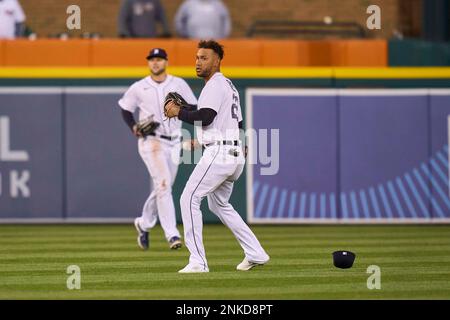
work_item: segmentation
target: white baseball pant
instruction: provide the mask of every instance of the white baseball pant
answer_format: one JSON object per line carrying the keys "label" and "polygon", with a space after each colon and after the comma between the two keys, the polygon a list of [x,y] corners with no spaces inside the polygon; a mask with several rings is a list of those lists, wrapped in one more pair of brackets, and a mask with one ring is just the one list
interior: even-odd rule
{"label": "white baseball pant", "polygon": [[139,219],[139,226],[146,231],[154,227],[159,217],[159,220],[168,241],[174,236],[181,237],[176,225],[175,209],[172,194],[172,186],[175,180],[178,168],[181,143],[172,144],[168,141],[166,142],[154,137],[146,137],[145,139],[141,138],[138,141],[138,147],[139,153],[145,164],[153,181],[153,189],[145,203],[142,211],[142,215]]}
{"label": "white baseball pant", "polygon": [[269,258],[254,234],[229,202],[230,197],[232,193],[234,181],[238,179],[242,172],[245,164],[245,158],[240,151],[238,157],[233,156],[229,151],[237,148],[232,146],[216,146],[207,147],[188,180],[180,199],[181,210],[184,230],[185,243],[190,253],[189,263],[202,265],[207,271],[208,267],[202,236],[203,222],[200,206],[202,199],[207,196],[209,208],[233,233],[242,248],[247,259],[253,262],[265,263]]}

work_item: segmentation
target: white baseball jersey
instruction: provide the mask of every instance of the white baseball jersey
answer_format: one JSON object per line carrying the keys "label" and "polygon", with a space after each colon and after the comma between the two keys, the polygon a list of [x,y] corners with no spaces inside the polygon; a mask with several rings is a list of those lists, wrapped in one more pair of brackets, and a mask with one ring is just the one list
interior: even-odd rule
{"label": "white baseball jersey", "polygon": [[153,115],[155,120],[161,124],[155,133],[170,136],[181,135],[180,130],[183,122],[175,118],[164,121],[164,100],[167,94],[174,91],[179,93],[189,104],[197,104],[197,100],[191,89],[183,79],[174,76],[168,75],[163,83],[156,82],[149,76],[141,80],[136,82],[127,90],[122,98],[118,102],[121,108],[133,113],[139,109],[139,119],[141,120]]}
{"label": "white baseball jersey", "polygon": [[212,76],[203,89],[200,95],[198,103],[198,109],[205,108],[209,108],[216,111],[217,115],[209,126],[200,127],[196,126],[198,142],[204,145],[219,140],[239,140],[239,122],[242,121],[242,115],[239,96],[239,93],[230,80],[224,77],[222,73],[218,72]]}
{"label": "white baseball jersey", "polygon": [[[158,218],[168,241],[173,237],[181,237],[176,225],[175,208],[171,188],[175,180],[178,168],[178,164],[173,157],[179,157],[181,144],[179,139],[175,139],[171,142],[156,137],[138,138],[138,147],[139,153],[145,164],[152,179],[153,189],[144,205],[141,216],[137,219],[139,227],[146,231],[154,227]],[[154,120],[162,124],[156,129],[156,134],[170,136],[181,136],[181,121],[175,118],[164,121],[165,117],[163,112],[165,95],[173,91],[177,92],[190,104],[196,104],[197,100],[189,86],[183,79],[169,75],[160,83],[155,82],[150,76],[136,82],[129,88],[118,102],[121,108],[133,113],[138,110],[140,120],[152,116]]]}
{"label": "white baseball jersey", "polygon": [[[206,147],[200,160],[194,169],[186,184],[180,199],[180,205],[183,223],[185,243],[190,253],[188,266],[180,272],[185,272],[192,268],[205,272],[209,271],[202,235],[203,225],[203,216],[200,207],[202,200],[207,197],[209,209],[231,230],[241,246],[248,261],[261,264],[268,262],[270,258],[261,245],[255,235],[229,202],[232,193],[234,182],[239,178],[243,171],[245,162],[245,158],[242,152],[235,152],[241,148],[235,146],[214,144]],[[238,92],[230,80],[226,78],[220,73],[215,73],[206,84],[199,98],[199,108],[210,108],[215,110],[217,114],[212,123],[208,126],[202,128],[197,126],[198,140],[205,145],[220,140],[239,140],[239,122],[242,121],[242,116]]]}
{"label": "white baseball jersey", "polygon": [[0,39],[15,39],[15,23],[21,23],[25,21],[25,15],[20,5],[17,0],[4,0],[0,2]]}

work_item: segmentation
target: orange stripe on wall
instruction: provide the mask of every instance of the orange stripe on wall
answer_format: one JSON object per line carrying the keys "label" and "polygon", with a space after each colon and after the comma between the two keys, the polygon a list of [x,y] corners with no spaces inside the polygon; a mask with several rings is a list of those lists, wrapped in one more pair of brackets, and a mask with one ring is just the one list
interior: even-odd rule
{"label": "orange stripe on wall", "polygon": [[233,67],[244,66],[262,66],[261,47],[262,49],[261,41],[255,40],[243,40],[239,39],[237,40],[222,40],[220,43],[224,46],[225,54],[223,62],[223,66],[229,66]]}
{"label": "orange stripe on wall", "polygon": [[6,41],[0,40],[0,66],[4,66],[5,65],[4,54],[5,49],[4,46],[5,46],[4,43]]}
{"label": "orange stripe on wall", "polygon": [[66,41],[55,39],[46,39],[44,40],[35,41],[23,40],[5,41],[4,59],[5,65],[12,66],[85,66],[89,65],[89,54],[91,41],[87,40],[74,40]]}
{"label": "orange stripe on wall", "polygon": [[151,48],[164,48],[167,52],[172,63],[176,64],[176,60],[173,53],[174,52],[175,44],[174,40],[156,39],[139,39],[127,40],[108,39],[104,40],[93,41],[92,46],[92,55],[91,66],[146,66],[146,58]]}
{"label": "orange stripe on wall", "polygon": [[310,66],[349,66],[358,67],[385,67],[388,63],[388,48],[386,40],[326,40],[324,41],[310,41],[309,46]]}
{"label": "orange stripe on wall", "polygon": [[169,65],[188,66],[194,67],[195,63],[198,43],[198,41],[194,40],[179,40],[175,42],[175,50],[173,54],[175,57],[176,64],[172,61],[171,61],[169,56]]}
{"label": "orange stripe on wall", "polygon": [[383,40],[346,40],[345,43],[345,57],[343,63],[338,66],[360,67],[361,66],[387,66],[388,62],[388,49],[387,42]]}
{"label": "orange stripe on wall", "polygon": [[305,49],[307,49],[309,61],[308,66],[331,66],[331,43],[328,41],[311,41],[306,45]]}
{"label": "orange stripe on wall", "polygon": [[[0,41],[0,64],[8,66],[63,66],[82,67],[146,66],[146,57],[151,48],[158,47],[166,49],[169,55],[169,64],[173,66],[194,66],[198,41],[194,40],[170,39],[130,39],[73,40],[44,39],[34,41],[24,40]],[[223,63],[225,67],[292,67],[307,66],[318,67],[345,66],[386,67],[388,61],[387,42],[383,40],[281,40],[247,39],[229,39],[220,41],[224,45],[225,53]]]}
{"label": "orange stripe on wall", "polygon": [[262,45],[262,66],[298,66],[300,61],[300,41],[293,40],[289,41],[265,40],[266,41],[261,41]]}

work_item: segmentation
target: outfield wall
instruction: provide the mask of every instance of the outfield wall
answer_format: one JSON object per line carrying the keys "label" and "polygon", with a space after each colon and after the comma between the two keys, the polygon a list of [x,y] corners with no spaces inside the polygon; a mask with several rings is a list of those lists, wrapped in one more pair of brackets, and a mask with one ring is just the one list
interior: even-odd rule
{"label": "outfield wall", "polygon": [[[62,222],[115,222],[130,221],[138,215],[151,187],[146,170],[137,152],[136,142],[123,122],[117,108],[117,99],[134,81],[147,75],[147,68],[0,68],[0,159],[0,222]],[[223,68],[224,74],[232,79],[240,94],[245,119],[249,119],[246,115],[246,92],[248,88],[325,88],[373,87],[390,88],[450,88],[450,68]],[[327,205],[331,203],[330,194],[336,191],[336,210],[329,209],[332,215],[340,218],[340,184],[326,190],[318,187],[316,181],[310,179],[306,184],[300,179],[296,188],[290,188],[300,195],[302,191],[316,196],[315,205],[304,203],[305,208],[315,213],[321,212],[322,193],[328,192]],[[329,106],[310,110],[301,104],[296,111],[294,106],[288,107],[299,114],[291,116],[301,121],[304,112],[326,116],[331,127],[338,124],[337,118],[329,118],[332,111],[339,112],[341,99],[333,97],[334,93],[313,104],[329,101]],[[231,202],[243,217],[247,218],[247,175],[245,171],[235,186]],[[178,221],[181,221],[178,200],[194,165],[181,165],[173,189]],[[172,67],[170,73],[185,78],[198,97],[204,83],[196,77],[192,68]],[[300,135],[296,133],[288,139],[309,138],[303,142],[312,146],[320,144],[314,140],[322,136],[309,134],[308,126],[295,124],[296,131],[307,130]],[[205,200],[202,206],[205,222],[220,222],[209,210]],[[271,120],[285,120],[275,112],[280,106],[277,101],[270,112]],[[353,216],[352,194],[346,194],[348,215]],[[319,154],[310,154],[311,161],[325,162],[324,157]],[[415,219],[387,219],[389,223],[397,221],[406,222]],[[342,222],[346,219],[333,220],[329,218],[317,222]],[[447,126],[440,120],[436,120],[440,131]],[[446,220],[420,219],[426,222],[441,222]],[[286,192],[284,206],[291,206]],[[337,184],[341,180],[337,168],[335,179]],[[371,97],[361,97],[362,101],[373,101]],[[297,220],[293,222],[315,222],[316,220]],[[317,117],[318,129],[322,124],[322,119]],[[272,210],[278,211],[275,198]],[[291,173],[300,169],[297,163]],[[446,210],[445,203],[440,205],[441,210]],[[363,206],[356,197],[358,208]],[[268,128],[278,122],[269,122]],[[293,206],[301,203],[300,197]],[[445,112],[437,117],[447,117]],[[283,131],[292,130],[288,125]],[[337,155],[331,158],[339,162]],[[191,126],[185,125],[186,129],[192,130]],[[326,144],[330,145],[330,141],[321,141]],[[324,128],[323,135],[330,128]],[[430,142],[428,148],[435,148]],[[358,186],[347,185],[352,189]]]}
{"label": "outfield wall", "polygon": [[[236,185],[232,201],[241,214],[253,223],[420,222],[448,222],[450,215],[448,160],[448,116],[450,112],[450,90],[428,89],[401,90],[285,89],[247,89],[245,97],[247,128],[264,129],[280,129],[280,160],[278,174],[270,176],[261,175],[262,163],[247,167],[247,172]],[[0,88],[0,221],[87,221],[114,222],[129,221],[139,213],[151,186],[146,170],[137,153],[136,142],[121,119],[117,102],[126,87],[99,87],[69,88],[55,87],[35,88]],[[176,206],[186,180],[194,165],[182,165],[174,187]],[[206,223],[218,221],[204,206]],[[251,145],[250,158],[256,149]]]}
{"label": "outfield wall", "polygon": [[[117,102],[125,88],[96,89],[94,94],[86,89],[80,90],[46,87],[48,88],[23,88],[1,89],[1,149],[10,149],[9,153],[23,152],[28,156],[22,159],[15,157],[1,161],[2,191],[0,206],[1,218],[11,219],[18,218],[118,218],[131,217],[139,211],[149,187],[145,174],[145,168],[136,154],[136,142],[122,122]],[[22,178],[22,187],[12,178],[14,174]]]}
{"label": "outfield wall", "polygon": [[[137,141],[123,121],[117,102],[127,88],[123,87],[11,87],[0,89],[0,223],[31,222],[130,222],[141,213],[142,206],[153,187],[144,164],[138,154]],[[179,168],[173,191],[177,220],[181,222],[179,200],[185,184],[195,164],[182,164]],[[236,203],[235,208],[245,217],[245,177],[237,183],[231,200]],[[209,210],[204,202],[201,209],[205,212],[205,222],[219,222]],[[188,129],[192,132],[192,126],[184,126]]]}

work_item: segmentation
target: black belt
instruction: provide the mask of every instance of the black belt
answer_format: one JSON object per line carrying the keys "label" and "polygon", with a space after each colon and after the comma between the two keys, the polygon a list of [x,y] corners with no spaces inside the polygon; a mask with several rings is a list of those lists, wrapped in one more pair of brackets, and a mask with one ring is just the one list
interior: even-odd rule
{"label": "black belt", "polygon": [[171,141],[174,140],[179,139],[181,138],[177,136],[173,137],[164,135],[154,134],[156,133],[150,133],[149,135],[161,138],[167,140]]}
{"label": "black belt", "polygon": [[214,145],[228,145],[237,146],[239,145],[239,141],[235,140],[234,141],[228,140],[220,140],[204,145],[207,147]]}

